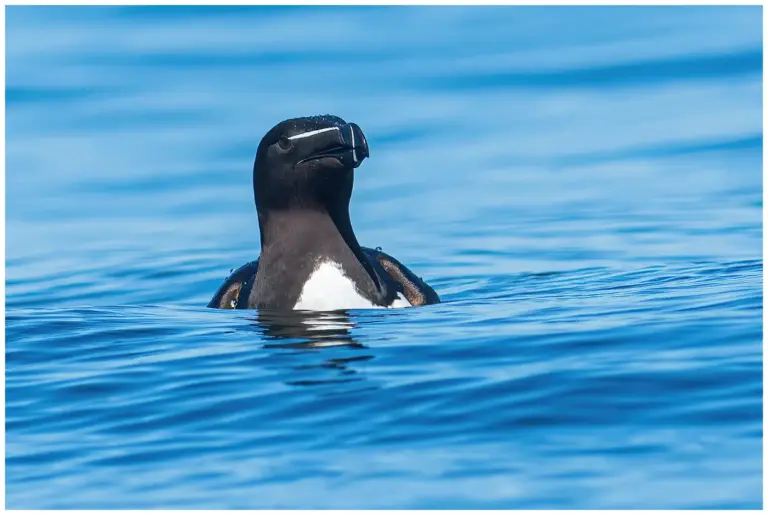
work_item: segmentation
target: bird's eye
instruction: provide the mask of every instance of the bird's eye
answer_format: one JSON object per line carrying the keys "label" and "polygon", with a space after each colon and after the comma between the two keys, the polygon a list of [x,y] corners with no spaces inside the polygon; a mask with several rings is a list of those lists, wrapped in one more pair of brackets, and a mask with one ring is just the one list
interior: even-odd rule
{"label": "bird's eye", "polygon": [[281,150],[284,151],[288,151],[292,149],[293,145],[291,141],[286,137],[281,137],[278,141],[278,145]]}

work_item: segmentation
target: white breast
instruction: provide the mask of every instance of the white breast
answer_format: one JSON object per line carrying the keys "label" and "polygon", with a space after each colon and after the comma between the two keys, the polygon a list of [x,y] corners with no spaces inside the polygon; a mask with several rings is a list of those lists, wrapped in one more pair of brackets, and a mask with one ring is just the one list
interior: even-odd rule
{"label": "white breast", "polygon": [[[353,283],[344,273],[342,268],[338,263],[331,261],[323,261],[316,267],[305,284],[294,308],[295,310],[324,311],[347,309],[375,309],[381,307],[375,305],[358,293]],[[400,294],[390,307],[409,307],[412,305]]]}
{"label": "white breast", "polygon": [[412,305],[405,297],[402,293],[398,292],[397,297],[392,303],[389,307],[391,308],[412,307]]}

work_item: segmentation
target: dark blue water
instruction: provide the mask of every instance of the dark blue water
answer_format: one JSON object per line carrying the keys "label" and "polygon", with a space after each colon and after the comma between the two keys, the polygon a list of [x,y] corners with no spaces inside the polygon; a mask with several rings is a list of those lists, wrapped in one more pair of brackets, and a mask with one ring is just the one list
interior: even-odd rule
{"label": "dark blue water", "polygon": [[[8,508],[754,508],[762,507],[762,8],[26,8],[7,9],[6,382],[6,493]],[[351,215],[360,243],[394,254],[434,286],[445,303],[420,309],[336,313],[300,320],[263,313],[214,311],[203,308],[230,270],[258,256],[259,240],[250,182],[253,155],[261,135],[283,118],[331,112],[361,125],[371,145],[371,156],[357,172]]]}

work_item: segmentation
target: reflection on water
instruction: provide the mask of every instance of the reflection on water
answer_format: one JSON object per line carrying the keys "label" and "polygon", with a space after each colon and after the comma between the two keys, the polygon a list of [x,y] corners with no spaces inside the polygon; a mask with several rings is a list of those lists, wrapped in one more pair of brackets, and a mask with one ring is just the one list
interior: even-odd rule
{"label": "reflection on water", "polygon": [[320,353],[306,361],[322,360],[318,363],[307,363],[292,367],[295,372],[318,370],[332,373],[337,377],[317,379],[292,380],[290,371],[286,371],[286,384],[296,386],[308,386],[325,385],[333,383],[350,383],[362,380],[353,366],[357,363],[367,361],[374,358],[370,349],[353,338],[351,331],[355,326],[348,312],[343,310],[332,312],[273,311],[263,310],[257,312],[253,324],[260,332],[264,340],[263,348],[319,349],[329,347],[345,346],[351,349],[368,351],[348,357],[327,358]]}
{"label": "reflection on water", "polygon": [[351,337],[351,331],[354,327],[347,312],[342,310],[333,312],[273,311],[262,310],[257,312],[254,319],[254,325],[262,330],[262,334],[266,340],[265,347],[274,347],[311,348],[347,345],[355,347],[363,347]]}

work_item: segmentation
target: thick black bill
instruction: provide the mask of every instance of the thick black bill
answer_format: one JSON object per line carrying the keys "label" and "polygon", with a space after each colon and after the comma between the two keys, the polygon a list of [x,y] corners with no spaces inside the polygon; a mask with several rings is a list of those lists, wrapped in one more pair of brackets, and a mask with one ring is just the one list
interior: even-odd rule
{"label": "thick black bill", "polygon": [[322,133],[318,133],[318,138],[326,138],[330,139],[329,144],[325,149],[315,152],[301,161],[302,162],[318,159],[325,157],[334,157],[340,160],[345,167],[357,168],[365,158],[369,157],[369,149],[367,141],[362,131],[358,125],[353,123],[349,123],[335,129],[335,131],[329,130]]}
{"label": "thick black bill", "polygon": [[346,156],[349,161],[344,163],[354,167],[359,166],[363,160],[369,156],[369,149],[366,138],[358,125],[354,123],[349,123],[342,126],[341,130],[342,138],[345,144],[351,148],[350,155]]}

